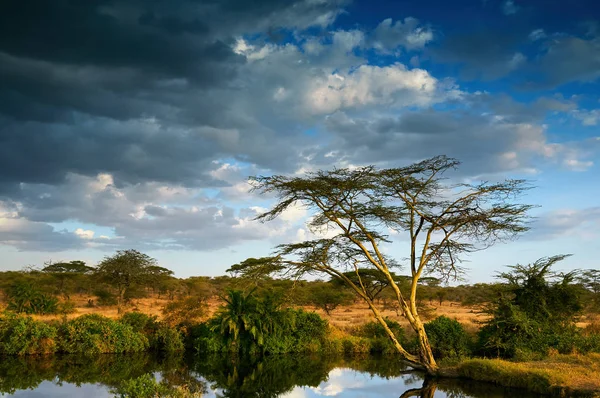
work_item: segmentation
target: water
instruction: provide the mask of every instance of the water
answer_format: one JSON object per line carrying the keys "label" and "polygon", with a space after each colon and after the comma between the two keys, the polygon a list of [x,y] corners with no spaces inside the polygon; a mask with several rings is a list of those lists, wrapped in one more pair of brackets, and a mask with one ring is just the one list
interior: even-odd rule
{"label": "water", "polygon": [[169,386],[186,386],[191,391],[203,392],[203,397],[285,397],[301,398],[332,396],[356,398],[363,397],[388,397],[461,398],[537,397],[518,390],[503,389],[489,384],[447,379],[425,382],[423,374],[408,371],[398,361],[387,358],[337,358],[293,355],[241,360],[220,356],[204,358],[167,357],[159,358],[147,354],[139,355],[104,355],[94,358],[63,356],[28,358],[0,357],[0,393],[5,396],[16,397],[81,397],[90,398],[114,396],[119,393],[122,382],[149,373]]}

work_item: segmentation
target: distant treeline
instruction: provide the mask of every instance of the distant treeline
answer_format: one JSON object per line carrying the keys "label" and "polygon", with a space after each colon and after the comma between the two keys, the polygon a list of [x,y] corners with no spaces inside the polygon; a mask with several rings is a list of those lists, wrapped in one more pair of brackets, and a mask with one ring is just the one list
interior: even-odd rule
{"label": "distant treeline", "polygon": [[[323,309],[328,314],[340,306],[352,303],[357,298],[345,285],[335,281],[314,281],[262,278],[251,279],[232,276],[175,278],[171,270],[157,265],[155,260],[134,250],[118,251],[114,256],[105,258],[101,263],[93,267],[79,261],[48,263],[40,267],[30,267],[21,271],[10,271],[0,272],[0,299],[7,305],[9,310],[19,313],[38,314],[67,313],[74,312],[73,295],[88,295],[88,306],[114,306],[125,307],[134,303],[135,299],[151,297],[176,301],[185,298],[201,302],[225,296],[228,290],[242,290],[255,289],[257,293],[270,292],[281,296],[286,304],[300,306],[312,306]],[[469,285],[445,286],[439,278],[425,277],[420,280],[419,298],[425,312],[427,306],[436,303],[450,305],[456,303],[466,306],[474,306],[497,302],[501,297],[511,294],[511,284],[505,280],[497,283],[480,283]],[[600,313],[600,270],[586,270],[569,273],[569,281],[585,313]],[[399,312],[394,292],[388,285],[388,281],[371,270],[360,269],[361,282],[367,286],[369,294],[386,310]],[[398,285],[408,289],[410,277],[395,274]],[[354,272],[347,272],[349,278],[357,277]]]}

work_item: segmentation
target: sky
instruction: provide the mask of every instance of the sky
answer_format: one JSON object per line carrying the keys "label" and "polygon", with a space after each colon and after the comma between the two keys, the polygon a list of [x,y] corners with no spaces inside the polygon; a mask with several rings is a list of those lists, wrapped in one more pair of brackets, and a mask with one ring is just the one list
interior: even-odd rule
{"label": "sky", "polygon": [[[179,276],[222,275],[229,266],[250,257],[268,255],[275,245],[306,238],[306,210],[297,206],[267,225],[252,220],[273,202],[271,198],[248,192],[248,175],[303,175],[306,171],[368,165],[397,168],[441,153],[463,162],[452,178],[462,181],[526,178],[536,187],[522,200],[537,205],[530,231],[515,241],[469,256],[467,282],[490,281],[505,265],[531,262],[541,257],[569,253],[574,255],[561,263],[559,269],[599,268],[600,248],[600,4],[595,0],[424,0],[420,1],[346,0],[172,0],[96,0],[84,1],[6,0],[0,14],[0,270],[15,270],[49,261],[83,260],[93,265],[116,250],[134,248],[152,256]],[[401,257],[407,248],[401,238],[390,252]]]}

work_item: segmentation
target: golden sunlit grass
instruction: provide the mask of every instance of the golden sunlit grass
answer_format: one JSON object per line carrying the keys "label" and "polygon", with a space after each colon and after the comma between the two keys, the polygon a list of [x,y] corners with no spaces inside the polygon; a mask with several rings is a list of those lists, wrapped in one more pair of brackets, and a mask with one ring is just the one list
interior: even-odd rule
{"label": "golden sunlit grass", "polygon": [[[363,303],[358,302],[347,306],[339,307],[328,316],[323,310],[308,306],[302,307],[306,310],[316,312],[338,329],[347,331],[374,319],[370,309]],[[478,313],[476,307],[464,307],[457,303],[445,302],[440,305],[436,302],[428,305],[427,315],[423,319],[428,320],[443,315],[456,320],[463,324],[468,331],[476,331],[479,327],[479,322],[486,317]],[[95,300],[95,296],[79,295],[72,295],[71,300],[75,305],[75,312],[67,315],[68,320],[85,314],[97,314],[112,318],[119,318],[117,306],[88,306],[88,300]],[[168,298],[154,298],[135,299],[132,304],[126,307],[124,311],[138,311],[150,315],[155,315],[161,318],[161,310],[169,302]],[[392,310],[385,310],[381,304],[380,309],[384,315],[406,327],[409,325],[403,317],[398,315]],[[210,299],[208,303],[208,316],[212,315],[222,303],[217,299]],[[62,315],[35,315],[34,318],[48,320],[62,318]]]}
{"label": "golden sunlit grass", "polygon": [[492,382],[504,386],[524,388],[534,392],[547,394],[551,393],[556,396],[577,396],[600,397],[600,354],[591,353],[586,355],[574,354],[566,355],[554,354],[541,361],[515,362],[493,359],[473,359],[462,362],[454,369],[460,376],[476,380]]}

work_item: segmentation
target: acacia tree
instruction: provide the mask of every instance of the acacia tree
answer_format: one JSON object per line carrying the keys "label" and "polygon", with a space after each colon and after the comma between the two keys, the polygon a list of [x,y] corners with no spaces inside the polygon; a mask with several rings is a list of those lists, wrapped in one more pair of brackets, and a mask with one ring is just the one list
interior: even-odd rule
{"label": "acacia tree", "polygon": [[96,273],[102,280],[116,288],[118,296],[118,308],[120,313],[125,296],[126,291],[135,286],[143,284],[149,281],[155,271],[159,268],[155,259],[136,250],[131,249],[129,250],[120,250],[114,255],[109,257],[105,257],[96,269]]}
{"label": "acacia tree", "polygon": [[58,262],[54,263],[50,261],[45,263],[44,268],[40,271],[50,274],[57,279],[58,283],[57,290],[58,288],[59,293],[63,294],[67,300],[71,298],[66,289],[66,282],[74,279],[79,276],[91,273],[94,269],[93,267],[87,266],[85,261],[75,260],[68,262]]}
{"label": "acacia tree", "polygon": [[[529,187],[523,180],[508,180],[496,183],[464,184],[452,184],[443,178],[445,172],[458,167],[459,161],[443,156],[438,156],[406,167],[378,169],[373,166],[306,173],[305,177],[291,177],[279,175],[252,177],[253,190],[277,196],[278,202],[268,211],[256,217],[262,221],[274,220],[292,205],[300,203],[312,212],[308,226],[315,233],[326,230],[337,234],[297,243],[280,245],[273,256],[240,264],[238,268],[250,272],[257,268],[291,273],[298,277],[308,273],[323,273],[341,280],[356,292],[367,304],[405,361],[414,367],[434,374],[438,368],[417,308],[417,290],[421,276],[436,272],[446,278],[458,275],[461,270],[460,263],[461,255],[488,247],[496,242],[512,238],[526,230],[527,213],[531,206],[511,202]],[[418,352],[410,352],[398,341],[369,295],[358,270],[366,267],[376,269],[384,275],[393,291],[402,313],[418,337]],[[389,231],[404,233],[408,239],[408,265],[410,272],[409,288],[405,289],[394,279],[392,271],[395,262],[384,254],[382,245],[390,244]],[[357,277],[354,281],[343,273],[354,269]]]}
{"label": "acacia tree", "polygon": [[[360,268],[354,271],[344,272],[344,276],[349,279],[355,284],[360,285],[362,282],[365,292],[369,299],[375,301],[383,290],[388,287],[390,283],[385,274],[374,268]],[[330,280],[335,285],[340,285],[346,287],[346,283],[340,278],[335,277]],[[390,271],[393,280],[398,281],[400,278]]]}

